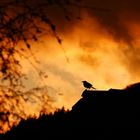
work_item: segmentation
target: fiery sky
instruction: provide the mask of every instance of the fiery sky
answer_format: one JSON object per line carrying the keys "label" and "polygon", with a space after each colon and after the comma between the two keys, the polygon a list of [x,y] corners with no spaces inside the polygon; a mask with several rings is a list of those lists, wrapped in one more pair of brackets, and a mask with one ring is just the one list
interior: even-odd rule
{"label": "fiery sky", "polygon": [[[75,20],[69,21],[59,20],[57,16],[53,19],[56,21],[57,29],[59,35],[63,41],[61,46],[55,39],[56,38],[46,36],[42,37],[38,43],[34,44],[33,51],[38,59],[41,63],[40,68],[45,71],[48,77],[45,81],[50,90],[50,95],[52,91],[60,94],[57,98],[57,105],[61,106],[63,105],[69,108],[80,98],[81,93],[84,89],[81,82],[83,80],[87,80],[92,83],[98,89],[118,88],[122,88],[131,83],[138,82],[140,79],[139,75],[140,71],[139,65],[140,61],[139,53],[140,51],[140,42],[139,38],[140,30],[139,19],[140,13],[138,5],[138,1],[134,0],[134,1],[129,0],[125,1],[116,0],[114,1],[109,0],[105,1],[96,0],[92,1],[86,1],[86,5],[93,5],[93,7],[101,8],[101,10],[91,9],[85,9],[87,8],[81,10],[81,20]],[[36,86],[40,83],[40,79],[32,72],[33,70],[29,67],[25,66],[27,71],[31,78],[27,83],[28,87]]]}
{"label": "fiery sky", "polygon": [[[38,59],[41,63],[40,68],[45,71],[48,77],[45,81],[48,87],[52,90],[60,95],[57,99],[57,105],[61,106],[63,105],[69,108],[80,98],[81,93],[84,89],[81,82],[83,80],[87,80],[92,83],[98,89],[118,88],[122,88],[131,83],[138,82],[140,79],[139,74],[140,72],[139,67],[140,59],[139,55],[140,49],[139,45],[140,45],[139,39],[140,29],[139,22],[140,13],[138,5],[138,1],[124,0],[126,1],[116,0],[113,1],[109,0],[96,0],[92,1],[85,1],[86,5],[93,5],[94,9],[82,8],[80,15],[82,19],[80,20],[65,21],[57,18],[60,16],[55,13],[52,14],[57,16],[54,18],[54,22],[56,22],[57,30],[59,35],[62,39],[62,45],[59,45],[55,38],[46,36],[42,37],[38,43],[34,44],[33,51]],[[38,85],[39,80],[35,75],[30,67],[25,63],[27,71],[31,78],[27,83],[28,87]]]}
{"label": "fiery sky", "polygon": [[[57,30],[58,35],[62,38],[62,46],[57,42],[56,38],[45,35],[36,43],[32,43],[32,51],[36,57],[41,63],[37,66],[49,76],[45,79],[40,79],[30,64],[26,61],[22,61],[23,71],[30,77],[25,83],[27,90],[37,86],[42,86],[46,89],[47,87],[47,92],[50,96],[54,97],[53,105],[57,107],[65,106],[67,108],[71,108],[74,103],[80,98],[81,98],[81,94],[84,89],[81,82],[82,80],[86,80],[92,83],[94,87],[100,90],[102,89],[117,88],[124,88],[126,85],[140,81],[140,22],[140,10],[139,6],[140,4],[139,0],[87,0],[84,2],[83,3],[88,6],[93,6],[93,9],[88,8],[86,7],[81,9],[80,14],[81,20],[74,19],[70,21],[65,21],[61,16],[59,12],[55,12],[52,10],[50,10],[50,14],[52,18],[56,24]],[[76,11],[73,8],[72,11]]]}
{"label": "fiery sky", "polygon": [[[140,81],[140,76],[139,78],[140,70],[139,64],[140,62],[140,58],[139,54],[140,50],[140,42],[139,38],[140,32],[139,18],[140,14],[138,1],[130,1],[132,0],[122,1],[118,0],[112,1],[111,0],[105,1],[94,1],[86,1],[88,5],[92,5],[95,7],[100,8],[103,10],[85,9],[81,10],[81,14],[82,20],[75,20],[67,22],[60,20],[56,19],[57,23],[57,27],[58,33],[61,37],[63,41],[62,45],[59,45],[55,39],[50,37],[44,36],[38,44],[34,44],[39,47],[37,47],[33,50],[35,54],[42,64],[41,69],[45,71],[48,77],[45,81],[50,89],[60,94],[56,100],[56,104],[60,106],[64,105],[69,108],[81,97],[81,93],[84,89],[81,82],[83,80],[87,80],[92,83],[98,89],[120,88],[124,88],[128,84]],[[31,80],[30,84],[35,84],[41,80],[38,79],[37,81]],[[28,69],[28,73],[32,76],[32,70]]]}

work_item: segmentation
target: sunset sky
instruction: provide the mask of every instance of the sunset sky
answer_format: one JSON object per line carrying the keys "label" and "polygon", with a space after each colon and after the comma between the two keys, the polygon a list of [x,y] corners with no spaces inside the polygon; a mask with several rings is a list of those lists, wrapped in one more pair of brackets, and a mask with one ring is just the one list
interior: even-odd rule
{"label": "sunset sky", "polygon": [[[118,0],[110,1],[112,0],[97,0],[91,1],[89,0],[85,2],[88,6],[89,4],[100,9],[82,9],[80,14],[82,19],[80,20],[70,20],[72,21],[59,20],[60,16],[56,14],[56,20],[55,18],[58,34],[62,39],[62,46],[53,37],[43,36],[38,43],[34,44],[33,51],[38,59],[41,63],[40,68],[45,71],[48,76],[45,80],[49,91],[55,93],[57,97],[56,104],[59,106],[64,106],[69,109],[81,96],[81,94],[84,89],[81,82],[82,80],[86,80],[92,83],[99,90],[103,89],[116,88],[124,88],[126,85],[140,81],[140,67],[139,69],[140,58],[139,54],[140,50],[140,39],[139,37],[140,33],[140,29],[139,20],[140,14],[138,0],[131,1],[131,0],[124,1]],[[27,85],[33,86],[38,85],[39,80],[35,75],[30,67],[25,66],[27,71],[31,78]],[[58,93],[58,97],[56,93]]]}
{"label": "sunset sky", "polygon": [[[33,95],[38,94],[40,97],[42,93],[49,95],[53,99],[52,104],[55,107],[61,107],[63,106],[70,109],[81,96],[83,90],[85,89],[82,84],[81,80],[86,80],[93,84],[98,90],[107,90],[111,88],[124,88],[128,85],[140,81],[140,4],[139,0],[79,0],[82,5],[86,5],[85,7],[80,9],[80,19],[76,18],[78,12],[76,7],[68,6],[68,10],[72,12],[71,20],[67,21],[63,16],[59,9],[50,9],[48,13],[55,24],[57,33],[62,40],[62,44],[59,44],[55,37],[48,34],[40,37],[38,42],[31,41],[31,50],[34,55],[41,64],[35,64],[37,68],[45,73],[47,77],[42,79],[39,77],[36,71],[27,60],[21,60],[23,71],[28,75],[28,80],[24,81],[27,93],[33,88],[38,87],[43,87],[43,92],[39,93],[31,91]],[[26,112],[36,114],[41,110],[42,102],[37,99],[34,99],[39,102],[36,104],[31,103],[24,105]],[[33,98],[28,94],[26,94],[27,98]],[[21,41],[17,46],[23,45]],[[89,8],[90,5],[93,8]],[[9,104],[6,100],[7,105]]]}

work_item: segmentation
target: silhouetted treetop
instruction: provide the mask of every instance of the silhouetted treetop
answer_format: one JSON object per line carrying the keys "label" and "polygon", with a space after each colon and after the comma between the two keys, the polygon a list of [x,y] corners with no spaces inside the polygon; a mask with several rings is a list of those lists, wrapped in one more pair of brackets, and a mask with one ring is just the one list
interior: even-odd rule
{"label": "silhouetted treetop", "polygon": [[[131,132],[136,131],[135,128],[140,128],[140,118],[139,116],[140,112],[139,108],[140,104],[139,99],[140,99],[139,90],[123,89],[112,89],[108,90],[84,90],[82,97],[72,108],[72,110],[68,111],[63,108],[58,110],[52,114],[45,115],[41,115],[38,119],[30,119],[21,121],[19,125],[13,128],[8,132],[4,135],[0,135],[3,140],[8,139],[18,139],[22,138],[26,139],[31,138],[54,138],[55,136],[63,138],[66,138],[65,135],[69,137],[71,136],[81,138],[84,136],[87,138],[97,138],[98,135],[104,137],[106,131],[106,136],[112,132],[117,132],[112,135],[111,139],[117,136],[122,138],[121,134],[125,134],[124,137],[125,138],[133,133]],[[118,130],[122,130],[123,133],[118,133]],[[129,129],[130,133],[127,133]],[[139,130],[138,133],[139,137]]]}
{"label": "silhouetted treetop", "polygon": [[[24,0],[1,0],[0,3],[0,89],[1,89],[0,94],[0,98],[4,98],[8,101],[13,101],[13,98],[15,103],[10,106],[14,108],[18,107],[20,97],[24,101],[22,102],[27,102],[27,97],[25,100],[23,91],[24,87],[23,80],[27,79],[27,77],[22,71],[21,60],[26,59],[37,72],[40,77],[44,76],[42,71],[39,70],[36,66],[37,61],[32,52],[33,47],[31,43],[36,42],[43,36],[47,34],[48,35],[52,35],[60,45],[62,42],[61,36],[58,35],[57,28],[57,21],[61,19],[57,18],[60,17],[68,22],[73,19],[81,19],[80,13],[82,8],[93,8],[84,4],[82,0]],[[23,115],[17,114],[11,110],[7,110],[3,108],[4,109],[0,109],[0,114],[5,121],[9,122],[9,116],[12,114],[19,118],[23,118],[24,112],[20,110]],[[29,58],[27,51],[35,62],[34,64]],[[4,105],[5,100],[0,100],[0,104]],[[7,89],[8,91],[6,92],[1,88]],[[46,101],[49,101],[48,97]]]}

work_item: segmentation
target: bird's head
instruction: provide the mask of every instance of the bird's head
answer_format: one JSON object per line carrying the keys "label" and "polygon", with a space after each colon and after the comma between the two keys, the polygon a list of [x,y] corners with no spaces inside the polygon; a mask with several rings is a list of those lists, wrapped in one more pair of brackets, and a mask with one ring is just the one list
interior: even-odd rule
{"label": "bird's head", "polygon": [[87,81],[84,81],[86,80],[82,81],[83,83]]}

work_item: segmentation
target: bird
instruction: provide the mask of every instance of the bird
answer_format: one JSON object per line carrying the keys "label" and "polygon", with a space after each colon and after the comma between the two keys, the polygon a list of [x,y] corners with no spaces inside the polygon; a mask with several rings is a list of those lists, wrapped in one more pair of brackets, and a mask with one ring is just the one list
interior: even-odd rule
{"label": "bird", "polygon": [[90,88],[97,89],[94,87],[92,87],[94,86],[90,83],[86,81],[82,81],[85,88],[90,89]]}

